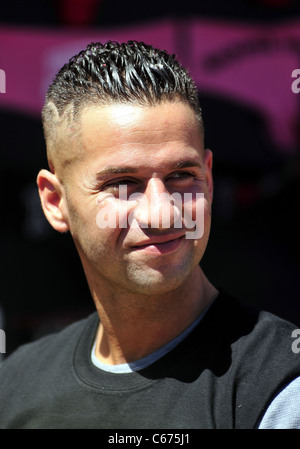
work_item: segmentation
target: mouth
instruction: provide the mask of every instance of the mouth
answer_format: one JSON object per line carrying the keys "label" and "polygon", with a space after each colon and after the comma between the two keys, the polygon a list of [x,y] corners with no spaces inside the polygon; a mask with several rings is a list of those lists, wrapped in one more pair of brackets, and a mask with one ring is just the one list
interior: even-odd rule
{"label": "mouth", "polygon": [[133,250],[151,254],[167,254],[174,251],[178,249],[186,235],[182,235],[177,237],[169,237],[169,239],[166,235],[163,239],[154,238],[144,243],[144,242],[136,246],[133,246]]}

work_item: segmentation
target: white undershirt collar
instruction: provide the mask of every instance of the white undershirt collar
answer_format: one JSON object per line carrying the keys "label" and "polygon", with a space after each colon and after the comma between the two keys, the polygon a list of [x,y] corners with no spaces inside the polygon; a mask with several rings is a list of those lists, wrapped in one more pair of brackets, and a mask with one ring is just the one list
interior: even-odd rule
{"label": "white undershirt collar", "polygon": [[96,356],[96,338],[92,348],[91,355],[91,359],[93,364],[98,368],[104,371],[117,374],[131,373],[143,369],[152,364],[165,355],[173,349],[183,341],[193,330],[200,322],[212,303],[212,301],[209,305],[195,321],[184,331],[165,345],[149,355],[142,358],[134,362],[115,365],[106,364],[100,361]]}

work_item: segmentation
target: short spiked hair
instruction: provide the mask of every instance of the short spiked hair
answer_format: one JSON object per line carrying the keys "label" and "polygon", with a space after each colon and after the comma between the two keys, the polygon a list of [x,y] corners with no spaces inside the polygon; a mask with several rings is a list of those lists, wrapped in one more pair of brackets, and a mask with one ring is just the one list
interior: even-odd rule
{"label": "short spiked hair", "polygon": [[42,116],[48,156],[55,144],[57,129],[65,118],[69,123],[75,120],[82,108],[90,104],[105,105],[128,103],[150,106],[158,104],[163,101],[181,101],[191,106],[195,113],[201,127],[203,127],[197,89],[186,68],[181,65],[175,57],[164,50],[157,49],[142,42],[130,41],[123,43],[110,41],[104,44],[98,43],[90,43],[86,49],[71,58],[60,70],[48,90]]}

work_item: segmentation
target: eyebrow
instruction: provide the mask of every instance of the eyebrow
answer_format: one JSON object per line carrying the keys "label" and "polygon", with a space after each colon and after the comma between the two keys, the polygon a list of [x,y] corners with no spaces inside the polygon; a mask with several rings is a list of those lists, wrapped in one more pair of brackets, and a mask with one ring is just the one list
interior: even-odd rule
{"label": "eyebrow", "polygon": [[[110,166],[105,168],[96,174],[97,179],[101,179],[105,178],[110,175],[126,174],[131,173],[137,173],[140,169],[136,167],[126,166],[128,167],[116,167]],[[182,160],[170,165],[170,169],[172,170],[177,169],[181,169],[191,167],[201,167],[201,163],[197,161],[193,160]]]}
{"label": "eyebrow", "polygon": [[96,174],[97,179],[101,179],[106,177],[110,175],[120,174],[135,173],[137,172],[137,169],[133,167],[107,167]]}
{"label": "eyebrow", "polygon": [[199,161],[191,160],[182,160],[184,161],[180,161],[174,164],[173,169],[178,169],[192,167],[201,167],[201,163]]}

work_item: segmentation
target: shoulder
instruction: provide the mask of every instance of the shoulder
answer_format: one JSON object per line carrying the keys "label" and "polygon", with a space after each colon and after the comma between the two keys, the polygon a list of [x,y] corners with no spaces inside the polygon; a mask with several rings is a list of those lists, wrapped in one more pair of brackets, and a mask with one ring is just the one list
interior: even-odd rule
{"label": "shoulder", "polygon": [[0,412],[0,428],[21,428],[29,422],[34,423],[40,422],[40,416],[58,400],[58,408],[63,408],[67,397],[74,391],[73,364],[74,352],[82,335],[93,333],[98,323],[98,317],[95,313],[89,317],[68,326],[63,330],[55,334],[49,335],[31,343],[22,346],[0,364],[0,401],[1,405]]}
{"label": "shoulder", "polygon": [[[286,353],[289,358],[293,354],[292,347],[293,340],[292,336],[297,326],[293,323],[286,320],[268,311],[262,310],[236,298],[231,296],[225,292],[221,291],[215,313],[215,319],[226,334],[226,338],[230,340],[233,345],[238,346],[248,346],[249,350],[256,352],[267,346],[274,349],[281,347],[288,349]],[[261,345],[257,346],[260,341]]]}
{"label": "shoulder", "polygon": [[292,381],[274,398],[263,417],[259,425],[259,429],[300,429],[300,377],[299,377]]}
{"label": "shoulder", "polygon": [[[293,349],[294,345],[296,325],[272,313],[252,306],[226,294],[222,293],[219,299],[218,317],[217,319],[226,335],[225,339],[230,343],[236,363],[240,365],[239,369],[243,373],[243,377],[247,377],[243,367],[247,360],[246,366],[253,365],[253,369],[260,370],[261,373],[274,367],[275,370],[285,360],[287,369],[295,368],[297,371],[300,367],[300,358]],[[284,366],[280,369],[284,372]]]}
{"label": "shoulder", "polygon": [[235,418],[237,427],[246,428],[251,422],[251,427],[256,427],[273,400],[286,386],[300,375],[300,357],[293,349],[296,325],[267,311],[260,310],[227,295],[220,297],[218,322],[223,321],[220,325],[226,335],[227,342],[231,349],[231,367],[232,393],[235,398],[236,407]]}
{"label": "shoulder", "polygon": [[260,370],[263,368],[263,364],[267,365],[272,363],[276,365],[284,360],[297,367],[300,361],[293,350],[294,332],[297,327],[294,323],[288,321],[267,311],[254,309],[250,312],[245,313],[245,309],[243,305],[241,315],[252,331],[240,337],[239,346],[247,351],[248,358],[251,354],[256,356],[255,365],[261,364]]}
{"label": "shoulder", "polygon": [[97,314],[95,313],[88,317],[71,324],[59,332],[45,336],[33,342],[21,346],[0,363],[0,382],[2,386],[1,392],[10,390],[9,384],[12,376],[14,380],[14,388],[18,385],[24,385],[28,379],[32,384],[32,379],[38,376],[42,377],[45,372],[49,373],[52,366],[64,365],[72,355],[73,349],[76,345],[79,337],[90,323],[97,321]]}

